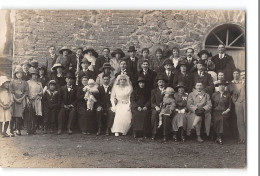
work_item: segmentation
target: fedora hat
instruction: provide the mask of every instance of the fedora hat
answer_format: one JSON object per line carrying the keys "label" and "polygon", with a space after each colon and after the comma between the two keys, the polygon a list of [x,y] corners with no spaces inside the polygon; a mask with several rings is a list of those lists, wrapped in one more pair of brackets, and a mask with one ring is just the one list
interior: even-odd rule
{"label": "fedora hat", "polygon": [[68,72],[65,77],[66,78],[75,78],[75,74],[71,72]]}
{"label": "fedora hat", "polygon": [[111,53],[112,58],[113,56],[114,58],[116,54],[120,54],[122,59],[124,56],[125,58],[125,53],[119,48],[115,50]]}
{"label": "fedora hat", "polygon": [[28,60],[26,60],[22,62],[21,65],[21,66],[25,65],[29,65],[27,66],[31,67],[31,65]]}
{"label": "fedora hat", "polygon": [[175,92],[173,88],[172,87],[168,87],[166,88],[164,93],[167,94],[174,94]]}
{"label": "fedora hat", "polygon": [[39,74],[38,69],[37,69],[33,67],[32,66],[29,70],[29,72],[32,76],[32,74],[37,74],[38,75]]}
{"label": "fedora hat", "polygon": [[63,54],[63,51],[67,50],[69,55],[73,52],[67,47],[65,46],[63,47],[59,50],[60,55],[61,54]]}
{"label": "fedora hat", "polygon": [[30,61],[31,66],[37,68],[39,63],[38,62],[38,61],[34,59]]}
{"label": "fedora hat", "polygon": [[88,53],[89,52],[91,52],[95,58],[98,58],[98,54],[93,48],[89,48],[85,50],[84,50],[82,54],[84,55]]}
{"label": "fedora hat", "polygon": [[0,86],[1,86],[6,82],[10,82],[11,80],[6,76],[0,76]]}
{"label": "fedora hat", "polygon": [[114,69],[111,65],[110,63],[106,62],[106,64],[105,62],[101,68],[99,68],[99,71],[103,71],[105,68],[109,68],[110,70],[114,70]]}
{"label": "fedora hat", "polygon": [[51,69],[53,71],[59,67],[61,67],[64,71],[65,67],[60,63],[56,63],[56,65],[55,63]]}
{"label": "fedora hat", "polygon": [[128,52],[138,51],[135,49],[135,46],[129,46],[129,48]]}
{"label": "fedora hat", "polygon": [[137,82],[146,82],[148,80],[143,77],[143,76],[139,76]]}
{"label": "fedora hat", "polygon": [[18,71],[19,72],[23,73],[23,70],[21,66],[19,65],[18,64],[15,68],[14,73],[15,75]]}
{"label": "fedora hat", "polygon": [[201,50],[197,55],[200,59],[202,55],[203,54],[207,54],[209,56],[207,57],[212,57],[212,54],[206,50]]}
{"label": "fedora hat", "polygon": [[226,86],[228,84],[226,80],[218,80],[218,83],[215,84],[215,87],[219,87],[217,86],[222,85]]}
{"label": "fedora hat", "polygon": [[185,82],[180,81],[180,83],[179,81],[176,87],[175,88],[176,93],[180,87],[183,87],[185,90],[186,87],[184,83]]}
{"label": "fedora hat", "polygon": [[165,59],[163,63],[163,65],[168,65],[166,64],[170,65],[173,65],[173,62],[169,59]]}
{"label": "fedora hat", "polygon": [[162,80],[166,82],[167,84],[167,79],[164,75],[160,74],[156,77],[156,82],[158,82],[158,80]]}

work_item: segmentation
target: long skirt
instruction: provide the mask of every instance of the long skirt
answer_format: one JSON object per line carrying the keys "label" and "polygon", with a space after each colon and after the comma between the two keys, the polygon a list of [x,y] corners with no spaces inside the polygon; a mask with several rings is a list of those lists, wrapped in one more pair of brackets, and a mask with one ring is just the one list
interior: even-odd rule
{"label": "long skirt", "polygon": [[111,127],[111,132],[113,133],[117,132],[125,134],[127,133],[131,126],[132,113],[131,112],[130,108],[130,104],[128,104],[118,103],[116,106],[114,122],[112,128]]}
{"label": "long skirt", "polygon": [[187,114],[185,113],[177,113],[174,117],[172,121],[172,125],[173,131],[179,131],[177,130],[181,127],[183,127],[184,130],[188,129],[187,128]]}
{"label": "long skirt", "polygon": [[148,133],[149,132],[149,128],[150,120],[148,115],[149,115],[148,111],[147,110],[145,111],[141,110],[143,111],[133,110],[133,122],[132,120],[133,130],[136,131],[141,131],[145,133]]}

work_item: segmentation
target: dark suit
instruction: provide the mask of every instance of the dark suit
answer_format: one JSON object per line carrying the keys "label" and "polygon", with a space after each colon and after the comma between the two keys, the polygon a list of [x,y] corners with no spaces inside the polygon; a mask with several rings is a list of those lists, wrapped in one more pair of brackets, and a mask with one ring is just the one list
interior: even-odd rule
{"label": "dark suit", "polygon": [[95,73],[93,71],[89,70],[88,70],[85,72],[82,71],[84,70],[80,70],[78,74],[79,84],[80,85],[82,85],[81,81],[80,81],[83,76],[87,76],[89,80],[90,79],[96,80]]}
{"label": "dark suit", "polygon": [[194,64],[196,61],[196,59],[192,57],[192,60],[189,62],[187,58],[188,57],[184,57],[180,59],[182,59],[182,60],[187,62],[187,72],[191,72],[190,73],[197,71],[196,67],[193,66],[196,64]]}
{"label": "dark suit", "polygon": [[199,72],[195,72],[194,74],[193,72],[193,87],[195,87],[195,86],[197,82],[197,81],[201,81],[203,85],[204,89],[205,92],[211,96],[213,93],[215,88],[214,85],[213,80],[210,74],[209,74],[205,72],[204,71],[203,76],[201,76],[197,73]]}
{"label": "dark suit", "polygon": [[[77,55],[72,55],[71,58],[70,65],[72,66],[72,70],[75,71],[76,71],[77,67]],[[79,55],[79,64],[80,64],[83,58],[82,54],[80,57]]]}
{"label": "dark suit", "polygon": [[137,74],[138,63],[138,59],[139,58],[135,57],[135,61],[132,61],[130,57],[128,57],[126,58],[127,68],[129,71],[130,69],[134,76]]}
{"label": "dark suit", "polygon": [[55,72],[50,72],[50,77],[49,75],[50,79],[51,80],[55,80],[56,82],[57,89],[60,90],[62,86],[66,85],[65,77],[63,73],[61,77],[57,77],[57,73]]}
{"label": "dark suit", "polygon": [[176,73],[171,71],[171,73],[169,77],[166,72],[167,71],[164,71],[159,74],[162,75],[166,78],[167,78],[166,88],[167,87],[173,87],[173,81],[176,74]]}
{"label": "dark suit", "polygon": [[173,80],[173,87],[175,88],[180,81],[184,82],[184,84],[186,87],[185,92],[189,93],[193,91],[193,79],[192,74],[188,73],[186,73],[185,77],[181,72],[177,72]]}
{"label": "dark suit", "polygon": [[[58,116],[58,129],[61,130],[62,128],[63,122],[65,119],[63,118],[68,118],[67,130],[68,129],[70,129],[72,123],[75,118],[76,114],[76,110],[75,108],[77,104],[77,87],[73,85],[71,90],[68,93],[68,89],[66,84],[65,86],[61,87],[60,93],[61,109]],[[75,106],[68,109],[66,109],[65,110],[64,105],[72,105]]]}
{"label": "dark suit", "polygon": [[58,55],[54,54],[54,58],[51,57],[51,55],[48,55],[44,58],[46,58],[45,65],[47,68],[47,72],[50,72],[53,65],[55,64],[58,57]]}
{"label": "dark suit", "polygon": [[25,73],[24,71],[23,73],[22,80],[28,81],[29,79],[30,81],[31,76],[29,72]]}
{"label": "dark suit", "polygon": [[154,86],[155,82],[155,77],[156,79],[157,74],[156,72],[149,69],[148,69],[146,74],[144,76],[144,74],[143,70],[140,70],[137,75],[137,77],[141,77],[140,76],[144,77],[147,81],[146,85],[148,86],[146,87],[150,89],[148,90],[152,90]]}
{"label": "dark suit", "polygon": [[95,67],[94,71],[96,75],[97,75],[103,71],[99,71],[99,70],[103,65],[103,64],[107,62],[110,63],[110,58],[109,57],[107,58],[103,57],[105,56],[101,56],[97,58],[95,63]]}
{"label": "dark suit", "polygon": [[[136,80],[135,77],[134,77],[132,72],[128,69],[126,69],[126,73],[125,73],[128,77],[129,75],[130,80],[132,83],[133,85]],[[120,71],[115,74],[115,78],[118,78],[116,77],[122,73],[122,71],[121,71]]]}
{"label": "dark suit", "polygon": [[103,107],[101,111],[97,111],[97,116],[98,128],[100,128],[100,129],[104,127],[107,129],[111,129],[112,125],[113,125],[114,117],[115,114],[110,109],[112,105],[111,104],[110,97],[112,89],[112,88],[110,85],[107,89],[107,91],[106,93],[105,89],[103,85],[98,88],[99,92],[99,97],[98,102],[99,100],[99,106]]}
{"label": "dark suit", "polygon": [[221,70],[223,70],[224,71],[225,79],[229,82],[233,80],[233,72],[235,68],[235,66],[234,62],[233,57],[227,54],[224,55],[224,58],[220,59],[219,56],[219,54],[218,54],[214,56],[213,55],[212,60],[215,64],[215,71],[216,73]]}

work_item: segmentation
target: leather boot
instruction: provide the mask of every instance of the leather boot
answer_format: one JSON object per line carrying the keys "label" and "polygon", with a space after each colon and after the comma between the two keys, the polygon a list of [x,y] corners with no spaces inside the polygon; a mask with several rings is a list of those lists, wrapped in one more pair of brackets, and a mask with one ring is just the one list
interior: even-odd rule
{"label": "leather boot", "polygon": [[197,141],[200,143],[204,142],[204,140],[201,140],[203,139],[199,136],[197,136]]}

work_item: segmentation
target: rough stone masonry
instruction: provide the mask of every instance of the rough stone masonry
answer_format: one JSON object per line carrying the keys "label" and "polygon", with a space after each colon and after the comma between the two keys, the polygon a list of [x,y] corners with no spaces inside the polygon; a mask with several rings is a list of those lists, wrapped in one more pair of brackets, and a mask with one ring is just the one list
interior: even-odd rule
{"label": "rough stone masonry", "polygon": [[103,47],[108,47],[112,50],[116,48],[121,48],[125,53],[130,45],[135,45],[139,53],[145,47],[149,48],[152,54],[158,47],[166,48],[168,47],[179,46],[182,53],[189,47],[193,47],[196,53],[203,48],[203,41],[209,31],[216,26],[225,23],[233,23],[245,27],[245,18],[244,11],[236,11],[188,10],[161,11],[153,10],[133,10],[135,11],[123,10],[16,10],[15,21],[14,54],[13,61],[18,64],[24,60],[34,58],[41,61],[47,53],[47,47],[54,44],[58,50],[63,46],[67,46],[74,50],[79,46],[86,47],[91,47],[96,49],[101,54]]}

